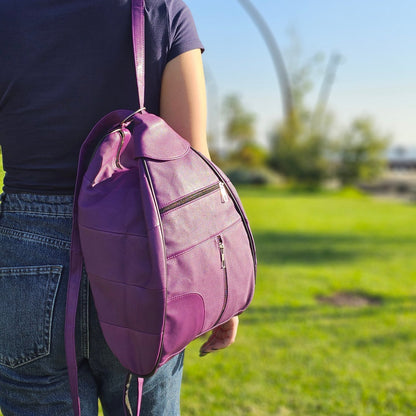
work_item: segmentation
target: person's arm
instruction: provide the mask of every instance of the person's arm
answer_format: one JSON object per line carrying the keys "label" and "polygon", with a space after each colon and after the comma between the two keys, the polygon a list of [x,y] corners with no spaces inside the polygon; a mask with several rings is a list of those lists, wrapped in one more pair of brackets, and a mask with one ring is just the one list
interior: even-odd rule
{"label": "person's arm", "polygon": [[194,49],[177,56],[168,63],[165,68],[162,79],[160,108],[161,118],[165,120],[177,133],[190,142],[191,146],[196,150],[209,157],[206,132],[207,118],[206,98],[205,81],[202,62],[201,53],[200,49]]}
{"label": "person's arm", "polygon": [[[195,49],[177,56],[166,65],[162,79],[160,110],[160,115],[177,133],[190,142],[192,147],[209,158],[206,130],[206,123],[207,115],[205,81],[200,49]],[[212,351],[228,347],[235,341],[238,325],[238,317],[234,317],[224,324],[214,329],[208,341],[202,345],[200,351],[201,357]]]}

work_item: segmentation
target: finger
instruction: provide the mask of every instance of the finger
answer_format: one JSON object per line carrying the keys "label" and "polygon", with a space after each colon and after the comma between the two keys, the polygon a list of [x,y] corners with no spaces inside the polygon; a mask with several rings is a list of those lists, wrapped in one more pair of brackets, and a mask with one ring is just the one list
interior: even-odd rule
{"label": "finger", "polygon": [[213,330],[212,334],[208,340],[201,346],[200,351],[200,356],[203,356],[212,351],[226,348],[232,344],[235,340],[237,332],[238,326],[238,317],[234,317],[229,321]]}

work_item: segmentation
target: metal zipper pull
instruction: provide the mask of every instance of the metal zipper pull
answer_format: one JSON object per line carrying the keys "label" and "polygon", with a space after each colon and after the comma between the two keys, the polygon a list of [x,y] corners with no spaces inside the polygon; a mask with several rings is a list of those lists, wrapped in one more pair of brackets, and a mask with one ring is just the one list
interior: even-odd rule
{"label": "metal zipper pull", "polygon": [[221,264],[221,268],[224,269],[226,268],[225,256],[224,249],[225,251],[225,247],[221,236],[218,236],[219,247],[220,251]]}
{"label": "metal zipper pull", "polygon": [[219,187],[221,195],[221,201],[222,203],[226,203],[229,199],[226,189],[223,182],[219,182]]}

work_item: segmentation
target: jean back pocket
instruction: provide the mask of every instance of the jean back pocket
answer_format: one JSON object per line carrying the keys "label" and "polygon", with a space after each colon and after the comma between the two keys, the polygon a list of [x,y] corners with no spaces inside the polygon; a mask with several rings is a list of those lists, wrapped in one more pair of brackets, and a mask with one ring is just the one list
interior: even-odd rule
{"label": "jean back pocket", "polygon": [[63,267],[59,265],[46,265],[42,266],[0,267],[0,364],[14,368],[48,355],[50,351],[52,321],[54,306]]}

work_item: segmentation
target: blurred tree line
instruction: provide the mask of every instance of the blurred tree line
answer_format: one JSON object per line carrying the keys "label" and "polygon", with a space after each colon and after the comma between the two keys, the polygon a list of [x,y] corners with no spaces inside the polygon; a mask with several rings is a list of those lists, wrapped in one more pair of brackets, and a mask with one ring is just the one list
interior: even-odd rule
{"label": "blurred tree line", "polygon": [[294,184],[314,188],[319,187],[326,181],[335,179],[342,185],[351,185],[361,181],[367,181],[375,178],[385,169],[385,154],[389,141],[389,136],[381,133],[372,119],[365,116],[352,120],[349,125],[341,130],[334,127],[334,119],[319,102],[314,110],[306,105],[306,97],[313,87],[313,75],[316,64],[319,60],[319,55],[305,64],[292,67],[289,71],[291,85],[293,105],[291,113],[274,126],[270,134],[268,147],[261,146],[256,139],[255,122],[255,115],[244,107],[238,95],[230,95],[224,99],[222,112],[225,123],[224,133],[227,140],[228,151],[221,159],[214,151],[214,160],[226,170],[232,180],[238,183],[268,183],[277,174]]}

